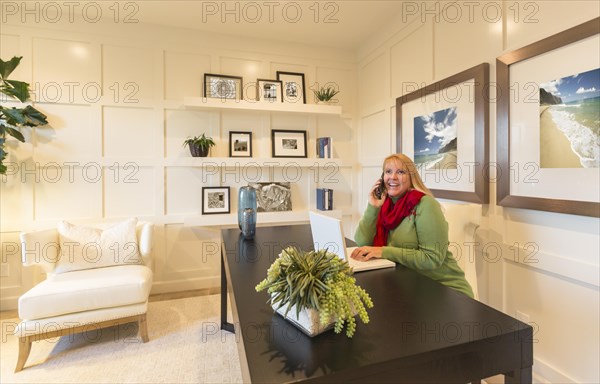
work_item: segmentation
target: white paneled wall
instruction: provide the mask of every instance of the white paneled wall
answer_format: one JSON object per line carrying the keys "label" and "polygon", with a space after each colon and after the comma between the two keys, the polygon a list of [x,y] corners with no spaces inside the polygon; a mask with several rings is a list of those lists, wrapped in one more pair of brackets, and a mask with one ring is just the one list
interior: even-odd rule
{"label": "white paneled wall", "polygon": [[[599,382],[598,361],[600,357],[600,301],[598,277],[600,246],[600,220],[593,218],[499,207],[495,203],[495,183],[492,179],[489,205],[484,206],[482,224],[477,233],[477,269],[480,291],[480,300],[515,317],[519,314],[525,314],[534,328],[534,382]],[[365,192],[380,173],[381,161],[390,152],[395,152],[395,141],[387,148],[387,139],[396,137],[395,98],[484,62],[490,63],[490,81],[495,83],[495,59],[503,53],[526,45],[584,22],[600,15],[600,3],[593,1],[491,1],[470,3],[474,11],[469,15],[467,2],[421,2],[414,5],[433,9],[437,6],[442,13],[437,18],[433,12],[416,16],[412,22],[386,26],[359,50],[358,74],[359,80],[359,152],[362,166],[358,180],[358,210],[362,212],[366,203]],[[490,161],[494,163],[496,156],[495,104],[492,99],[490,106]],[[448,12],[444,15],[443,7],[462,7],[462,18]],[[486,7],[490,13],[481,14]],[[498,16],[492,10],[501,10]]]}
{"label": "white paneled wall", "polygon": [[[0,278],[1,310],[16,308],[18,296],[31,287],[38,278],[36,272],[21,267],[18,231],[53,227],[60,218],[83,224],[117,221],[132,215],[155,223],[155,281],[152,293],[216,287],[220,284],[220,232],[216,229],[184,226],[185,218],[198,215],[202,212],[202,186],[231,186],[231,211],[237,210],[237,194],[239,187],[247,184],[248,174],[255,181],[292,181],[292,203],[294,210],[313,208],[316,186],[327,186],[336,190],[336,203],[343,211],[346,224],[350,228],[353,215],[353,164],[356,158],[356,135],[353,118],[356,96],[355,58],[351,52],[334,51],[261,41],[238,41],[226,36],[208,35],[201,32],[147,25],[118,25],[104,20],[98,23],[19,24],[2,24],[0,51],[3,61],[18,55],[24,59],[12,78],[29,82],[34,86],[36,106],[49,117],[49,127],[24,131],[27,143],[17,145],[9,139],[9,161],[14,165],[1,183],[0,237],[2,241],[2,264],[8,266],[8,274]],[[245,99],[255,99],[257,78],[275,79],[277,71],[301,72],[306,76],[307,103],[314,103],[310,89],[316,83],[334,82],[342,90],[339,100],[343,107],[343,117],[249,111],[194,109],[183,107],[184,97],[202,97],[203,74],[210,73],[244,76]],[[249,170],[229,160],[230,168],[221,167],[228,156],[229,131],[252,131],[253,158],[271,158],[271,129],[299,129],[308,132],[308,158],[315,158],[315,139],[321,136],[333,136],[336,154],[345,160],[343,167],[324,168],[304,166],[282,167],[293,160],[277,159],[278,167]],[[206,167],[191,166],[189,149],[182,146],[184,139],[203,133],[212,136],[218,144],[210,150],[213,163]]]}
{"label": "white paneled wall", "polygon": [[[392,97],[400,96],[417,90],[423,85],[431,82],[433,75],[433,67],[434,63],[433,56],[434,51],[433,46],[433,23],[430,21],[422,24],[418,23],[414,23],[407,28],[415,29],[414,31],[400,39],[390,46],[390,58],[393,68],[391,72],[391,89]],[[415,65],[415,61],[418,61],[419,65]]]}

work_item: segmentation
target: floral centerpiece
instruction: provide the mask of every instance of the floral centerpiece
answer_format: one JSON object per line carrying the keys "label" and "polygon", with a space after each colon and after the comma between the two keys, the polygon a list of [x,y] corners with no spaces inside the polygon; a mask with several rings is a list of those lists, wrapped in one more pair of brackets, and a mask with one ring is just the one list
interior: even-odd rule
{"label": "floral centerpiece", "polygon": [[[369,318],[366,308],[372,308],[373,304],[371,298],[365,290],[356,284],[356,280],[352,275],[352,269],[345,260],[341,260],[337,255],[326,250],[312,251],[305,252],[293,247],[289,247],[283,250],[267,271],[267,277],[256,286],[257,291],[267,290],[270,295],[270,302],[274,309],[297,325],[311,337],[328,329],[333,325],[335,333],[340,333],[346,324],[346,336],[352,337],[356,328],[356,313],[365,324],[369,322]],[[314,324],[303,324],[302,319],[307,319]],[[315,319],[319,322],[314,325]]]}

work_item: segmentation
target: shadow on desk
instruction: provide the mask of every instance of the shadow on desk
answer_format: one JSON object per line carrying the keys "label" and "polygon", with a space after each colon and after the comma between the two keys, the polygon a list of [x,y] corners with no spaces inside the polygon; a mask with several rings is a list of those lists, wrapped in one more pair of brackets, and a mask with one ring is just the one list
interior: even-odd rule
{"label": "shadow on desk", "polygon": [[[271,333],[268,345],[269,349],[265,352],[269,357],[270,362],[281,362],[281,372],[293,378],[300,377],[314,377],[316,372],[325,375],[330,375],[348,365],[358,366],[373,349],[377,348],[376,344],[363,339],[353,342],[344,335],[338,335],[332,330],[311,338],[303,333],[298,328],[278,314],[274,314],[270,325]],[[343,349],[344,353],[340,353]]]}

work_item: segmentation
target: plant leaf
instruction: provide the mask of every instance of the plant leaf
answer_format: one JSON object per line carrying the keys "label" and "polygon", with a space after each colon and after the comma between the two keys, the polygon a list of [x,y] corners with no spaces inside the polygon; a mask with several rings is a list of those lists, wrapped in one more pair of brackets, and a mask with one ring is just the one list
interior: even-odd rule
{"label": "plant leaf", "polygon": [[23,57],[18,57],[14,56],[10,61],[6,61],[6,62],[0,59],[0,76],[4,81],[10,75],[19,64],[22,58]]}
{"label": "plant leaf", "polygon": [[30,96],[29,89],[29,84],[25,82],[14,80],[4,80],[12,87],[3,87],[2,92],[6,94],[14,97],[18,99],[22,102],[24,102],[28,100]]}
{"label": "plant leaf", "polygon": [[26,120],[25,116],[23,114],[22,109],[18,109],[13,107],[14,108],[2,108],[1,112],[6,116],[7,123],[11,125],[16,126],[25,124]]}
{"label": "plant leaf", "polygon": [[21,142],[25,143],[25,139],[21,132],[11,127],[7,127],[5,128],[7,133],[15,138]]}
{"label": "plant leaf", "polygon": [[23,113],[26,117],[27,121],[26,121],[25,125],[35,127],[33,126],[47,125],[47,116],[30,105],[28,105],[23,109]]}

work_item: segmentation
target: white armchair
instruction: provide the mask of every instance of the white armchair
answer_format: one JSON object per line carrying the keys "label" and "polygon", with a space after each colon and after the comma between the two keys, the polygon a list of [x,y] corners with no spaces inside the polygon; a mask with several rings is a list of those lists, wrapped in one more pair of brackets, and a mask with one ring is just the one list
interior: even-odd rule
{"label": "white armchair", "polygon": [[[56,229],[21,233],[23,266],[39,265],[46,273],[48,277],[21,296],[18,303],[18,311],[21,321],[14,331],[19,338],[19,354],[15,372],[22,370],[30,353],[32,342],[87,331],[133,322],[139,322],[139,334],[144,343],[148,341],[146,315],[153,276],[152,269],[152,239],[153,227],[151,223],[138,223],[136,218],[122,224],[129,225],[129,241],[114,230],[118,225],[104,231],[97,229],[70,227],[74,232],[84,230],[99,236],[112,232],[112,242],[116,238],[124,250],[132,250],[131,254],[119,254],[113,243],[99,244],[108,239],[98,237],[98,242],[75,245],[74,241],[66,243],[64,233]],[[75,252],[84,250],[83,258],[73,258],[65,252],[65,244]],[[99,249],[101,245],[112,252],[102,260],[98,252],[90,252]]]}
{"label": "white armchair", "polygon": [[453,254],[458,264],[465,273],[465,277],[471,286],[474,294],[475,299],[479,299],[477,278],[475,244],[475,232],[480,225],[482,214],[481,205],[473,204],[456,204],[442,203],[444,210],[444,214],[449,225],[449,249]]}

